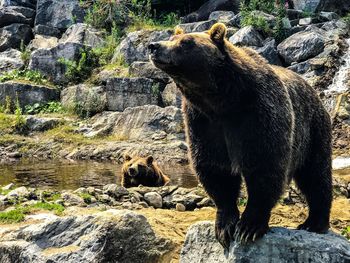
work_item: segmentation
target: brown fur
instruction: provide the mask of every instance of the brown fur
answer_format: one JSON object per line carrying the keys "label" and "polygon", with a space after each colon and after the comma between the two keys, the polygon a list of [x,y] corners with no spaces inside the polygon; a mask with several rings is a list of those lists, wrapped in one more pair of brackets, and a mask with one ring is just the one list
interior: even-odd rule
{"label": "brown fur", "polygon": [[146,186],[153,187],[163,186],[169,183],[170,179],[165,175],[159,167],[154,161],[152,155],[145,158],[136,156],[132,158],[128,155],[124,155],[124,162],[122,168],[122,179],[121,184],[125,187],[136,187],[140,185]]}

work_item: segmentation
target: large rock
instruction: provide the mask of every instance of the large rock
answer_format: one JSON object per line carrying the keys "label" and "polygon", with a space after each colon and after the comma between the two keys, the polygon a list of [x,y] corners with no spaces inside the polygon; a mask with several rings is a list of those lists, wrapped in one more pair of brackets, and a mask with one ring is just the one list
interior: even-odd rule
{"label": "large rock", "polygon": [[350,11],[350,2],[347,0],[293,0],[294,5],[295,9],[303,10],[311,12],[329,11],[333,11],[341,14],[345,14],[346,12]]}
{"label": "large rock", "polygon": [[50,36],[36,34],[35,36],[28,45],[27,47],[30,51],[34,51],[38,49],[49,49],[57,46],[58,44],[58,38]]}
{"label": "large rock", "polygon": [[79,110],[81,114],[86,114],[90,116],[101,112],[105,110],[106,106],[106,94],[105,89],[102,85],[97,87],[84,84],[78,84],[80,85],[71,86],[66,88],[62,90],[61,95],[61,102],[64,107],[71,110],[75,111]]}
{"label": "large rock", "polygon": [[149,43],[154,42],[165,40],[168,40],[172,34],[172,31],[168,30],[169,31],[156,31],[142,30],[140,31],[132,32],[127,35],[125,39],[121,42],[117,49],[114,57],[112,62],[118,59],[119,56],[123,56],[126,62],[130,64],[135,61],[149,61],[148,52],[148,47]]}
{"label": "large rock", "polygon": [[9,7],[4,8],[0,9],[0,27],[8,26],[9,25],[16,23],[23,24],[27,24],[31,25],[33,23],[33,19],[29,19],[21,13],[16,11]]}
{"label": "large rock", "polygon": [[55,262],[78,263],[92,262],[109,263],[116,262],[125,263],[132,262],[136,263],[149,262],[165,262],[163,260],[170,257],[170,253],[173,248],[173,244],[170,240],[157,236],[145,217],[136,213],[124,210],[108,210],[94,215],[61,217],[45,214],[31,216],[31,219],[37,221],[35,224],[24,223],[21,227],[2,227],[0,231],[0,262],[6,263],[25,262],[33,262],[40,263]]}
{"label": "large rock", "polygon": [[89,137],[104,135],[114,135],[115,137],[127,139],[131,141],[136,140],[152,141],[152,135],[164,132],[168,135],[178,137],[182,139],[183,137],[183,130],[182,128],[183,122],[181,110],[175,107],[169,107],[163,108],[153,105],[147,105],[133,108],[128,108],[123,112],[104,112],[93,117],[90,122],[91,124],[91,131],[85,135]]}
{"label": "large rock", "polygon": [[229,26],[230,25],[232,25],[232,21],[235,17],[235,13],[231,11],[215,11],[211,13],[209,17],[209,20],[215,20],[216,22],[220,22],[225,24]]}
{"label": "large rock", "polygon": [[207,21],[203,21],[190,23],[180,24],[179,27],[183,29],[185,33],[200,32],[208,30],[216,23],[216,20],[209,20]]}
{"label": "large rock", "polygon": [[86,24],[80,23],[73,25],[69,27],[63,35],[59,42],[61,43],[72,42],[82,44],[80,45],[85,45],[89,46],[93,48],[102,46],[104,44],[103,33],[90,26]]}
{"label": "large rock", "polygon": [[41,25],[56,29],[63,33],[68,27],[75,23],[83,22],[84,16],[84,12],[83,8],[79,5],[79,0],[37,0],[37,12],[35,20],[35,25]]}
{"label": "large rock", "polygon": [[161,82],[166,83],[166,84],[170,82],[171,78],[164,72],[154,66],[153,63],[149,62],[144,62],[136,61],[131,64],[129,68],[129,74],[130,76],[147,78],[154,79]]}
{"label": "large rock", "polygon": [[24,45],[27,45],[33,37],[33,35],[32,30],[30,26],[26,24],[11,24],[11,25],[0,28],[0,52],[4,51],[7,49],[12,48],[19,49],[21,45],[22,41]]}
{"label": "large rock", "polygon": [[37,116],[28,116],[26,119],[26,127],[28,132],[41,132],[52,129],[59,125],[61,123],[61,119],[57,118],[35,117]]}
{"label": "large rock", "polygon": [[67,43],[60,44],[50,49],[38,49],[31,54],[29,65],[29,69],[33,70],[37,70],[41,72],[45,76],[52,81],[57,84],[62,84],[67,83],[67,79],[65,75],[66,71],[66,66],[58,61],[63,58],[67,60],[76,61],[80,60],[81,50],[83,47],[80,43]]}
{"label": "large rock", "polygon": [[263,42],[263,39],[259,32],[252,27],[253,26],[247,26],[241,29],[232,36],[229,39],[230,42],[235,45],[252,46],[261,47]]}
{"label": "large rock", "polygon": [[37,8],[36,7],[36,0],[0,0],[0,7],[4,7],[15,6],[25,7],[33,9]]}
{"label": "large rock", "polygon": [[162,101],[164,106],[174,106],[180,108],[181,108],[182,98],[182,97],[181,93],[174,82],[172,82],[167,85],[162,93]]}
{"label": "large rock", "polygon": [[276,42],[275,39],[271,38],[270,39],[266,39],[263,44],[263,46],[255,49],[258,53],[266,59],[267,59],[270,64],[279,65],[281,65],[282,64],[279,58],[276,46]]}
{"label": "large rock", "polygon": [[217,11],[232,11],[236,14],[239,10],[240,1],[238,0],[209,0],[200,7],[197,11],[190,14],[182,18],[182,22],[188,23],[207,20],[212,12]]}
{"label": "large rock", "polygon": [[291,64],[293,62],[299,62],[304,61],[309,58],[315,56],[319,54],[323,51],[326,39],[325,37],[317,32],[309,31],[305,31],[303,32],[299,32],[289,37],[277,46],[277,50],[287,64]]}
{"label": "large rock", "polygon": [[0,104],[4,105],[7,97],[11,99],[12,103],[16,103],[17,97],[22,110],[27,105],[32,105],[36,103],[40,103],[44,104],[51,101],[55,101],[59,100],[59,92],[57,89],[47,88],[49,87],[27,84],[11,82],[7,82],[5,83],[0,83]]}
{"label": "large rock", "polygon": [[270,232],[262,239],[254,243],[246,244],[241,244],[232,242],[228,253],[224,253],[224,250],[215,238],[214,228],[214,224],[210,222],[201,222],[192,226],[187,233],[185,242],[181,252],[180,263],[212,262],[223,263],[265,262],[280,263],[297,263],[301,262],[318,263],[345,263],[350,261],[350,243],[344,238],[333,233],[325,234],[321,235],[304,231],[292,230],[281,228],[272,228]]}
{"label": "large rock", "polygon": [[122,111],[128,107],[133,107],[145,105],[158,105],[160,102],[160,92],[164,89],[164,85],[151,79],[143,78],[112,78],[107,81],[106,89],[107,105],[107,110],[114,111]]}
{"label": "large rock", "polygon": [[10,71],[14,69],[19,69],[23,67],[25,65],[24,64],[21,58],[21,52],[15,49],[9,49],[9,50],[2,52],[0,52],[0,74],[5,72]]}

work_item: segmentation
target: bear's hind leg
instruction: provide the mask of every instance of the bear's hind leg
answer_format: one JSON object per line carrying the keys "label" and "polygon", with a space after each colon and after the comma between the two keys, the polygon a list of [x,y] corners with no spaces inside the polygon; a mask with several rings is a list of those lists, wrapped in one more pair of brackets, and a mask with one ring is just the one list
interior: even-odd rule
{"label": "bear's hind leg", "polygon": [[239,195],[242,178],[240,174],[233,174],[229,171],[224,171],[217,167],[207,167],[197,167],[196,170],[200,180],[209,195],[213,200],[216,205],[217,209],[215,225],[215,230],[216,238],[224,248],[228,249],[234,233],[236,225],[239,219],[239,211],[237,205],[237,200]]}

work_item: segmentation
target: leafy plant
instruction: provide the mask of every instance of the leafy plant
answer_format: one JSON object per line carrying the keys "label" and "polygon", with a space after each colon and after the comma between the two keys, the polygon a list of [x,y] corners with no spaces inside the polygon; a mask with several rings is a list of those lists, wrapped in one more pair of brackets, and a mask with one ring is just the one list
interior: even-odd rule
{"label": "leafy plant", "polygon": [[8,96],[6,96],[5,99],[5,103],[4,112],[5,114],[9,114],[12,113],[13,109],[12,108],[12,102],[10,97]]}
{"label": "leafy plant", "polygon": [[161,24],[165,26],[172,27],[173,27],[179,24],[180,23],[180,19],[178,15],[176,13],[172,12],[165,15],[161,16]]}
{"label": "leafy plant", "polygon": [[50,84],[46,78],[38,71],[25,69],[26,70],[20,70],[16,69],[11,71],[3,73],[0,77],[0,83],[1,83],[12,80],[20,80],[34,83],[35,84],[42,85],[46,85]]}
{"label": "leafy plant", "polygon": [[80,57],[79,61],[75,61],[66,59],[65,58],[61,58],[57,61],[65,65],[66,69],[65,75],[69,82],[73,83],[77,83],[82,81],[86,79],[90,76],[91,72],[98,64],[98,59],[96,55],[92,50],[88,49],[81,49],[80,52]]}
{"label": "leafy plant", "polygon": [[84,202],[88,204],[92,203],[91,202],[92,195],[91,195],[87,193],[80,193],[79,195],[82,199],[83,197]]}
{"label": "leafy plant", "polygon": [[31,53],[24,44],[23,40],[22,40],[20,45],[21,57],[21,58],[24,63],[26,69],[29,63]]}
{"label": "leafy plant", "polygon": [[342,232],[341,234],[346,238],[349,240],[350,240],[350,226],[347,226]]}
{"label": "leafy plant", "polygon": [[0,222],[3,223],[15,223],[20,222],[24,220],[25,216],[22,209],[17,209],[19,208],[8,211],[0,212]]}
{"label": "leafy plant", "polygon": [[350,26],[350,11],[347,15],[342,18],[342,20]]}
{"label": "leafy plant", "polygon": [[19,105],[18,95],[16,99],[15,116],[15,121],[14,126],[18,131],[22,131],[26,124],[26,120],[22,114],[22,110],[20,104]]}
{"label": "leafy plant", "polygon": [[53,101],[45,104],[40,103],[36,103],[32,105],[26,105],[24,110],[26,114],[38,114],[57,113],[64,113],[65,111],[65,110],[60,102]]}

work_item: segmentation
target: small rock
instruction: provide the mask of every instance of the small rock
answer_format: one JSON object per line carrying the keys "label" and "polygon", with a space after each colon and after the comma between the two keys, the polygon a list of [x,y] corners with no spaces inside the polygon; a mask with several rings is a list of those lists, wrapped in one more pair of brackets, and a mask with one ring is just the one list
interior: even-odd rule
{"label": "small rock", "polygon": [[177,211],[181,212],[186,211],[186,209],[185,205],[184,205],[180,203],[176,203],[176,208],[175,206],[176,210]]}
{"label": "small rock", "polygon": [[2,188],[3,191],[11,190],[15,185],[14,183],[11,183],[3,187]]}
{"label": "small rock", "polygon": [[232,23],[230,23],[233,19],[235,17],[235,13],[231,11],[215,11],[211,13],[209,17],[209,20],[215,20],[216,22],[220,22],[225,24],[229,26]]}
{"label": "small rock", "polygon": [[299,25],[304,26],[312,24],[312,18],[310,17],[306,18],[303,18],[299,20]]}
{"label": "small rock", "polygon": [[79,196],[75,194],[68,192],[63,192],[61,195],[62,198],[64,202],[65,206],[75,206],[75,205],[79,206],[83,206],[85,203],[83,199]]}
{"label": "small rock", "polygon": [[0,74],[6,72],[16,69],[21,69],[24,65],[24,64],[21,58],[21,53],[19,50],[13,49],[9,49],[3,52],[0,52]]}
{"label": "small rock", "polygon": [[145,200],[149,205],[154,207],[155,208],[161,208],[162,206],[162,199],[161,195],[155,192],[149,192],[144,195]]}
{"label": "small rock", "polygon": [[261,47],[263,42],[263,39],[259,32],[255,30],[252,26],[247,26],[241,29],[231,37],[229,39],[230,42],[235,45],[252,46]]}
{"label": "small rock", "polygon": [[58,45],[58,38],[56,37],[43,35],[37,34],[35,36],[28,45],[27,47],[30,51],[34,51],[38,49],[49,49],[54,47]]}
{"label": "small rock", "polygon": [[22,154],[18,152],[11,152],[6,154],[7,157],[17,159],[22,157]]}
{"label": "small rock", "polygon": [[191,23],[181,24],[178,26],[183,29],[185,33],[202,32],[210,29],[216,22],[215,20],[210,20],[206,21],[203,21]]}
{"label": "small rock", "polygon": [[109,195],[105,194],[100,195],[98,197],[99,201],[100,201],[104,203],[109,203],[113,200],[112,199]]}
{"label": "small rock", "polygon": [[30,194],[30,192],[26,187],[22,186],[23,187],[19,187],[9,192],[7,195],[9,198],[14,197],[18,197],[16,198],[20,197],[23,198],[29,196]]}

